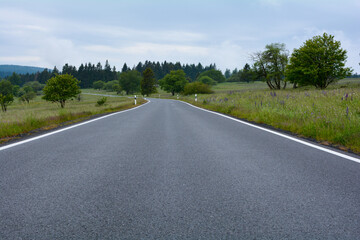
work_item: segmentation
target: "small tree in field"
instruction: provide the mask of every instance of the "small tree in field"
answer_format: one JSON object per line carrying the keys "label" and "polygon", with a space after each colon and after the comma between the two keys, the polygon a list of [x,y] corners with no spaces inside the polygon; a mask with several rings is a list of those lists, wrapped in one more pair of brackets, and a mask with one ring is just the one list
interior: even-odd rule
{"label": "small tree in field", "polygon": [[13,87],[10,81],[6,80],[1,80],[0,83],[0,104],[3,112],[6,112],[7,110],[7,106],[11,104],[12,103],[14,99],[13,94]]}
{"label": "small tree in field", "polygon": [[270,89],[285,89],[287,83],[285,80],[285,68],[288,62],[288,52],[285,47],[285,44],[277,43],[273,43],[265,46],[266,51],[260,52],[256,52],[251,56],[254,62],[254,71],[257,76],[256,79],[264,79]]}
{"label": "small tree in field", "polygon": [[155,85],[156,82],[154,73],[151,68],[146,68],[144,72],[143,73],[143,77],[141,81],[141,94],[144,95],[149,95],[157,92]]}
{"label": "small tree in field", "polygon": [[321,36],[316,36],[311,39],[306,41],[299,49],[295,49],[290,59],[290,63],[287,67],[286,72],[286,76],[289,81],[303,86],[306,85],[312,85],[318,88],[323,89],[333,82],[351,75],[352,69],[344,67],[347,58],[346,51],[341,48],[341,43],[334,40],[334,36],[325,33]]}
{"label": "small tree in field", "polygon": [[57,75],[47,81],[45,86],[43,90],[44,94],[43,99],[53,102],[59,102],[61,106],[61,108],[65,108],[65,103],[67,100],[75,98],[77,95],[81,93],[79,85],[80,82],[75,78],[72,75],[66,74],[62,75]]}
{"label": "small tree in field", "polygon": [[184,71],[182,70],[177,70],[175,71],[170,71],[170,73],[166,75],[163,79],[159,80],[159,84],[163,90],[168,91],[166,92],[171,92],[174,97],[175,92],[176,93],[179,93],[183,91],[185,86],[188,82],[187,78],[186,80],[186,75]]}

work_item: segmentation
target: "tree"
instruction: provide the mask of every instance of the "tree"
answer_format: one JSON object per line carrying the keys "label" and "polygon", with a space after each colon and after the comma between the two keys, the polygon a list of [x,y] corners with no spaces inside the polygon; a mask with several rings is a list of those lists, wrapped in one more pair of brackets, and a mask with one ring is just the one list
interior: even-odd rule
{"label": "tree", "polygon": [[21,83],[21,79],[20,75],[19,75],[14,72],[13,73],[8,79],[11,83],[11,84],[16,85],[22,85]]}
{"label": "tree", "polygon": [[[213,69],[209,69],[211,70],[208,70],[204,72],[203,72],[199,75],[197,79],[198,79],[204,76],[207,76],[219,83],[225,82],[226,79],[225,78],[221,71]],[[210,66],[212,66],[211,64]]]}
{"label": "tree", "polygon": [[140,83],[142,78],[140,73],[138,71],[134,70],[130,70],[128,71],[122,72],[119,77],[119,83],[121,87],[121,89],[125,91],[127,95],[130,94],[137,92],[140,90]]}
{"label": "tree", "polygon": [[33,99],[36,97],[36,93],[35,93],[34,89],[33,89],[29,86],[24,86],[24,87],[20,89],[19,94],[20,100],[24,102],[26,101],[27,103],[31,102],[29,101]]}
{"label": "tree", "polygon": [[75,98],[77,95],[81,93],[79,85],[80,83],[78,80],[71,75],[67,74],[63,74],[65,75],[57,75],[48,80],[43,90],[44,94],[43,99],[53,102],[59,102],[61,106],[61,108],[65,108],[65,103],[67,100]]}
{"label": "tree", "polygon": [[285,69],[288,62],[288,52],[285,47],[285,44],[278,43],[274,43],[265,46],[266,51],[260,52],[256,52],[251,56],[254,62],[254,70],[257,76],[257,79],[264,79],[270,89],[277,89],[286,88],[286,82],[284,78],[285,73]]}
{"label": "tree", "polygon": [[215,85],[218,83],[211,78],[207,76],[203,76],[199,78],[198,81],[208,85]]}
{"label": "tree", "polygon": [[172,92],[173,97],[175,93],[179,93],[183,91],[185,86],[188,82],[187,78],[186,80],[186,75],[184,71],[182,70],[173,70],[162,79],[159,82],[160,87],[164,90],[168,92]]}
{"label": "tree", "polygon": [[224,76],[226,79],[230,78],[231,74],[231,73],[230,69],[226,69],[224,75]]}
{"label": "tree", "polygon": [[149,95],[157,92],[155,85],[156,81],[154,73],[151,68],[146,68],[144,72],[143,73],[143,77],[141,81],[141,94],[144,95]]}
{"label": "tree", "polygon": [[12,103],[14,99],[13,94],[13,87],[10,81],[6,80],[1,80],[0,83],[0,104],[2,108],[2,111],[5,112],[7,111],[7,106],[11,104]]}
{"label": "tree", "polygon": [[93,88],[96,89],[100,90],[100,89],[104,88],[105,82],[100,80],[98,81],[93,82]]}
{"label": "tree", "polygon": [[246,63],[244,67],[239,76],[239,80],[242,82],[246,82],[248,83],[254,79],[253,73],[249,64]]}
{"label": "tree", "polygon": [[213,92],[210,86],[201,82],[194,82],[192,83],[187,83],[184,88],[184,95],[199,94],[209,94]]}
{"label": "tree", "polygon": [[347,52],[341,48],[341,44],[340,41],[335,41],[333,36],[325,33],[321,36],[315,36],[311,39],[307,40],[299,49],[295,49],[290,58],[290,63],[287,67],[286,72],[286,76],[289,81],[295,84],[304,85],[312,85],[318,88],[323,89],[333,82],[351,75],[352,71],[350,68],[346,68],[345,64],[347,57]]}

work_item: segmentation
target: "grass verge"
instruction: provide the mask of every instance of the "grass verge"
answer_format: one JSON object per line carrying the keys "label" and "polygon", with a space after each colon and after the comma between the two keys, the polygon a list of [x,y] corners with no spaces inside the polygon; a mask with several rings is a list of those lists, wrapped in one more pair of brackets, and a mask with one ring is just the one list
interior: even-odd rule
{"label": "grass verge", "polygon": [[[0,143],[19,138],[32,133],[47,130],[53,129],[60,126],[67,125],[86,120],[96,115],[105,114],[129,109],[135,107],[133,99],[123,98],[109,98],[104,106],[96,106],[96,102],[101,96],[83,95],[81,97],[81,101],[69,101],[64,109],[59,108],[56,104],[47,102],[38,97],[33,101],[27,104],[16,101],[11,105],[6,113],[0,113]],[[146,102],[144,99],[138,99],[138,105],[142,104]]]}
{"label": "grass verge", "polygon": [[235,89],[225,92],[221,91],[217,91],[213,94],[203,95],[198,95],[198,100],[196,103],[193,96],[181,97],[181,99],[194,105],[200,107],[257,123],[269,125],[275,128],[280,129],[294,133],[300,136],[313,139],[325,145],[332,145],[343,150],[349,150],[356,153],[360,153],[360,83],[351,83],[343,84],[331,87],[325,90],[319,90],[311,88],[295,89],[272,91],[265,89]]}

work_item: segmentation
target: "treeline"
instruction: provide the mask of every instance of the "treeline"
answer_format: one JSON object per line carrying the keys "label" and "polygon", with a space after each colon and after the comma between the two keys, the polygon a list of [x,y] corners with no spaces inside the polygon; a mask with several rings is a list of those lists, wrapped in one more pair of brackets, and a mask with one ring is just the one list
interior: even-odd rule
{"label": "treeline", "polygon": [[135,64],[131,69],[125,62],[121,70],[122,71],[117,71],[115,66],[110,66],[109,62],[106,60],[104,67],[100,62],[95,65],[90,62],[88,63],[82,64],[78,67],[67,64],[65,64],[60,71],[55,65],[54,70],[45,69],[41,72],[29,74],[17,74],[13,73],[13,75],[6,78],[14,85],[22,86],[26,83],[35,81],[41,84],[45,84],[46,81],[58,74],[70,74],[79,80],[81,88],[92,88],[94,82],[98,81],[109,82],[118,79],[118,74],[132,70],[135,70],[141,73],[147,68],[151,68],[152,69],[157,80],[161,79],[171,71],[176,70],[183,70],[188,78],[190,82],[195,81],[198,76],[203,72],[212,69],[216,69],[216,64],[211,64],[208,66],[204,66],[200,63],[196,64],[182,64],[179,62],[174,63],[165,61],[161,63],[157,62],[145,61],[144,63],[140,62],[135,66]]}

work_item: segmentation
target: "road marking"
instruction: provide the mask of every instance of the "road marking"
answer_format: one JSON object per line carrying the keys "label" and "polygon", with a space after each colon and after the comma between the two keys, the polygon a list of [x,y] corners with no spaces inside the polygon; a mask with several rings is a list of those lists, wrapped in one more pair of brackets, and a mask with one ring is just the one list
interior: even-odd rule
{"label": "road marking", "polygon": [[186,102],[182,101],[179,101],[197,109],[217,115],[237,122],[247,125],[251,127],[259,129],[288,139],[302,144],[322,151],[341,157],[355,162],[360,163],[360,159],[328,149],[305,141],[287,135],[268,129],[237,119],[233,117],[227,116],[223,114],[205,109],[198,107]]}
{"label": "road marking", "polygon": [[25,140],[11,144],[0,147],[0,151],[7,149],[26,143],[40,139],[46,137],[74,128],[93,122],[106,118],[119,114],[134,110],[146,105],[146,104],[150,103],[150,100],[146,99],[148,102],[137,107],[117,112],[107,115],[100,117],[84,122],[78,124],[72,125],[68,127],[61,129],[48,133],[35,137]]}

